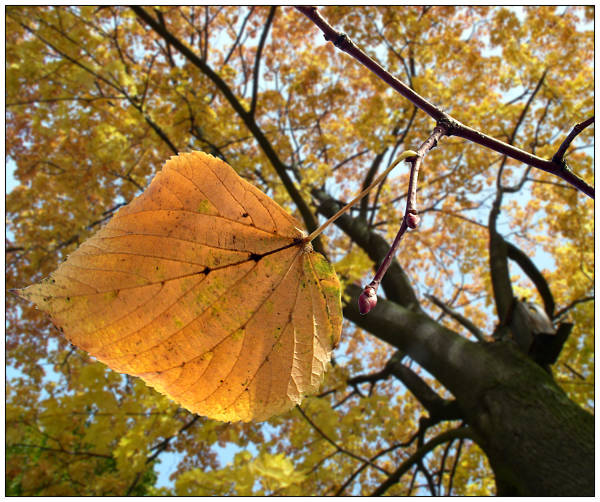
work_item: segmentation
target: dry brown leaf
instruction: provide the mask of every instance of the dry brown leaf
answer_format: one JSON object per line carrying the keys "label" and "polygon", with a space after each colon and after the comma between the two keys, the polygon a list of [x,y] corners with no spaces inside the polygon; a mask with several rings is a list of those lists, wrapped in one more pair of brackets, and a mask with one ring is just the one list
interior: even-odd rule
{"label": "dry brown leaf", "polygon": [[299,223],[262,192],[238,176],[229,165],[207,154],[197,152],[171,157],[143,194],[121,209],[102,230],[81,245],[49,278],[18,292],[48,314],[69,340],[115,370],[141,377],[144,381],[194,413],[225,421],[263,420],[288,409],[319,389],[332,349],[339,340],[341,329],[340,283],[328,261],[304,242]]}

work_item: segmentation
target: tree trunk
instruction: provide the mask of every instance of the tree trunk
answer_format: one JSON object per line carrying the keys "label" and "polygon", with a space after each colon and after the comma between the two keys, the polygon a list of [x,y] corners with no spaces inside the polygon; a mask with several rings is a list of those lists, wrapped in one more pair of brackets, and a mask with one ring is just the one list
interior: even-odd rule
{"label": "tree trunk", "polygon": [[476,440],[487,455],[495,475],[498,495],[579,496],[594,494],[594,417],[571,401],[548,373],[522,353],[513,342],[473,343],[440,325],[424,314],[413,312],[389,301],[379,299],[378,306],[367,316],[360,316],[355,303],[361,288],[349,286],[346,291],[352,296],[344,308],[344,315],[353,322],[403,351],[439,380],[455,396],[464,419],[477,434]]}
{"label": "tree trunk", "polygon": [[[497,342],[480,347],[490,355],[486,385],[478,385],[477,395],[457,397],[466,419],[471,424],[481,437],[480,445],[487,455],[495,475],[498,495],[553,496],[594,496],[594,417],[571,401],[552,379],[550,375],[520,352],[512,342]],[[469,371],[465,368],[467,379]]]}

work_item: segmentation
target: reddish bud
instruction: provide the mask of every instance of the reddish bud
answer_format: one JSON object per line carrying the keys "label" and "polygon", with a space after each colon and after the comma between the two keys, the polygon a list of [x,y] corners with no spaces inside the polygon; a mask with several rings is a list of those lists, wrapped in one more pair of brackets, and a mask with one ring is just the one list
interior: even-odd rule
{"label": "reddish bud", "polygon": [[359,311],[361,315],[365,315],[376,306],[377,302],[377,296],[375,288],[371,286],[366,286],[363,291],[359,297],[358,301]]}
{"label": "reddish bud", "polygon": [[419,225],[420,221],[420,217],[415,213],[409,212],[406,216],[406,222],[408,227],[412,229],[414,229]]}

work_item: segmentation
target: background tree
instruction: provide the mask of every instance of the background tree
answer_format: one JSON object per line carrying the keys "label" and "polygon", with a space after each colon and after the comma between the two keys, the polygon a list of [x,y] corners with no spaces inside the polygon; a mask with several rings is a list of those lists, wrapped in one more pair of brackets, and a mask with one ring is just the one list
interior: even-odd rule
{"label": "background tree", "polygon": [[[112,372],[69,345],[45,317],[26,303],[7,297],[7,493],[32,495],[215,494],[485,494],[589,494],[593,492],[593,201],[559,178],[452,135],[427,154],[418,192],[421,227],[408,235],[382,284],[378,306],[366,317],[358,316],[356,297],[388,249],[402,219],[408,174],[398,167],[387,182],[317,241],[345,283],[344,334],[321,394],[265,424],[226,424],[191,415],[135,379]],[[257,7],[126,8],[122,7],[12,7],[7,10],[7,155],[19,184],[7,196],[7,288],[21,287],[41,279],[123,205],[140,193],[170,154],[199,149],[220,157],[313,229],[406,148],[416,149],[433,132],[435,121],[320,36],[314,24],[293,8]],[[585,122],[593,114],[593,7],[504,8],[400,7],[323,8],[323,16],[409,87],[464,124],[543,158],[551,159],[575,123]],[[587,127],[567,151],[568,164],[588,183],[593,182],[592,133]],[[157,464],[167,450],[181,454],[172,489],[155,487]],[[541,334],[523,297],[540,304],[559,332]],[[229,445],[239,450],[231,464],[222,466],[217,448]]]}

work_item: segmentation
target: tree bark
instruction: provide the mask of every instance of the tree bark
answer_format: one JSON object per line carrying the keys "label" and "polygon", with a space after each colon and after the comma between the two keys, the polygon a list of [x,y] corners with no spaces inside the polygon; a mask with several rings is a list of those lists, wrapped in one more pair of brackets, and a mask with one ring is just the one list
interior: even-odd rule
{"label": "tree bark", "polygon": [[594,417],[571,401],[548,373],[522,353],[513,342],[473,343],[436,323],[424,314],[413,312],[380,298],[376,307],[368,316],[361,316],[356,305],[361,289],[356,286],[349,286],[346,291],[352,297],[344,307],[344,315],[354,323],[405,352],[446,386],[456,399],[465,420],[477,434],[479,445],[487,455],[495,475],[498,495],[543,496],[589,496],[594,494]]}

